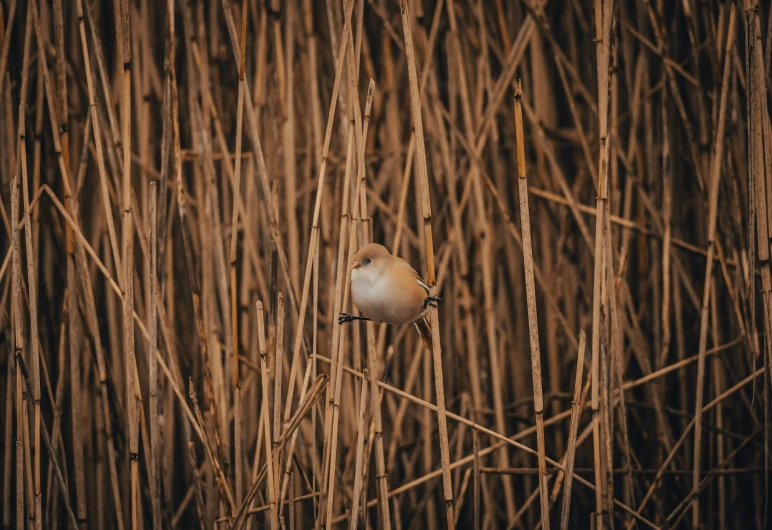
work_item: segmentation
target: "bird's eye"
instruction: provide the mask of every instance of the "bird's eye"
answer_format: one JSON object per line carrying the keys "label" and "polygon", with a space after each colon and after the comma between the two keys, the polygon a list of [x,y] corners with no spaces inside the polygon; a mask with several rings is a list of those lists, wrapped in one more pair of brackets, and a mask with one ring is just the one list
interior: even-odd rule
{"label": "bird's eye", "polygon": [[366,265],[372,263],[372,258],[366,258],[363,263]]}

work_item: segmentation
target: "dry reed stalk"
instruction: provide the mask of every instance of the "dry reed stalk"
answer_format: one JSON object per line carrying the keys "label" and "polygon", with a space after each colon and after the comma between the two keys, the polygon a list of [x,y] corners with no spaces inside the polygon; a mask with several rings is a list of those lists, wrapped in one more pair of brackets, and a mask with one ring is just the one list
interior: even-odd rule
{"label": "dry reed stalk", "polygon": [[[26,141],[26,105],[28,90],[29,63],[32,29],[32,10],[28,7],[25,34],[24,54],[22,64],[22,79],[20,97],[18,127],[18,160],[22,175],[14,176],[14,193],[12,199],[12,215],[14,251],[19,254],[16,258],[20,260],[20,245],[18,239],[18,210],[19,178],[23,189],[24,226],[26,250],[28,296],[30,323],[29,349],[32,368],[32,390],[31,395],[34,412],[34,431],[31,443],[35,455],[32,488],[34,488],[34,506],[29,507],[34,527],[38,529],[42,528],[42,513],[40,475],[40,457],[41,453],[40,436],[41,413],[40,408],[41,393],[40,386],[40,355],[39,346],[37,296],[32,227],[30,215],[29,180]],[[24,348],[23,339],[17,343],[17,348]],[[21,271],[13,271],[20,276]],[[22,314],[17,314],[17,319],[21,318]],[[14,305],[20,311],[21,306]]]}
{"label": "dry reed stalk", "polygon": [[[252,144],[255,164],[266,204],[265,212],[270,226],[271,240],[275,246],[277,256],[285,281],[290,285],[289,294],[290,301],[294,311],[300,314],[298,300],[291,279],[284,246],[279,230],[273,195],[267,174],[260,136],[258,130],[254,106],[251,98],[245,98],[248,125],[247,133]],[[241,50],[238,43],[236,31],[229,0],[221,0],[222,5],[232,49],[236,63],[240,64]],[[245,88],[248,93],[248,86],[244,80]]]}
{"label": "dry reed stalk", "polygon": [[2,89],[4,88],[7,70],[13,25],[15,18],[16,4],[16,0],[11,0],[8,6],[8,10],[4,14],[7,19],[7,23],[3,32],[3,44],[1,49],[0,47],[0,94],[2,94]]}
{"label": "dry reed stalk", "polygon": [[607,138],[609,121],[608,115],[613,67],[612,61],[616,23],[616,12],[614,0],[595,0],[594,6],[595,16],[595,38],[597,53],[598,99],[600,129],[599,136],[600,147],[597,195],[593,286],[591,367],[592,393],[593,429],[596,499],[596,528],[606,528],[603,517],[604,505],[603,495],[607,489],[607,483],[601,474],[601,432],[598,415],[600,383],[599,376],[600,360],[601,340],[601,314],[604,304],[601,293],[606,273],[606,262],[604,255],[603,231],[605,224],[606,203],[608,199],[608,164],[611,141]]}
{"label": "dry reed stalk", "polygon": [[[630,506],[635,505],[634,483],[632,475],[634,454],[630,446],[627,409],[622,388],[624,382],[622,365],[623,361],[622,356],[623,332],[620,328],[619,308],[615,280],[616,276],[612,258],[613,253],[610,224],[610,209],[607,203],[606,222],[604,233],[606,251],[607,269],[606,289],[609,297],[608,314],[607,320],[611,328],[610,347],[612,355],[606,370],[613,370],[608,380],[606,401],[611,409],[618,405],[619,421],[621,436],[622,456],[625,467],[630,470],[625,483],[625,503]],[[607,473],[610,473],[613,466],[613,455],[610,456]],[[607,441],[608,445],[614,432],[613,422],[608,429],[611,435]],[[617,388],[611,391],[615,380]],[[607,446],[607,451],[611,453],[612,448]],[[612,394],[616,400],[612,403]],[[610,479],[613,486],[613,475]],[[616,91],[613,98],[616,99]],[[613,362],[613,368],[609,365]]]}
{"label": "dry reed stalk", "polygon": [[586,336],[582,330],[579,336],[579,344],[575,376],[575,381],[571,412],[570,424],[566,454],[566,471],[564,493],[561,511],[561,530],[567,530],[568,526],[574,468],[576,445],[576,441],[579,419],[583,404],[580,400],[582,383],[582,375],[584,367],[584,361],[586,345]]}
{"label": "dry reed stalk", "polygon": [[655,11],[655,7],[647,1],[646,6],[657,40],[657,44],[662,57],[668,82],[688,140],[691,155],[694,165],[695,172],[701,191],[706,191],[706,184],[700,168],[698,152],[698,147],[694,139],[694,135],[692,127],[686,113],[685,106],[682,100],[675,75],[675,68],[672,62],[668,60],[668,49],[662,13]]}
{"label": "dry reed stalk", "polygon": [[480,479],[479,441],[479,434],[477,430],[473,430],[473,446],[474,458],[473,462],[474,482],[474,526],[475,530],[479,530],[481,521],[480,518],[480,488],[481,484]]}
{"label": "dry reed stalk", "polygon": [[[767,237],[770,231],[769,218],[770,218],[768,197],[764,201],[765,177],[769,180],[769,165],[765,155],[769,148],[768,137],[769,128],[768,109],[763,93],[766,87],[763,77],[764,69],[761,56],[761,24],[756,2],[745,1],[746,29],[747,110],[748,114],[748,171],[749,207],[751,216],[750,225],[751,232],[755,224],[758,241],[756,247],[753,234],[751,234],[751,248],[756,248],[761,269],[762,303],[764,310],[764,332],[769,333],[772,311],[769,294],[772,289],[772,274],[769,269],[768,260],[770,250]],[[751,307],[755,307],[753,293],[749,293]],[[766,348],[769,359],[772,359],[772,349]]]}
{"label": "dry reed stalk", "polygon": [[[268,480],[268,495],[270,507],[270,522],[272,530],[278,530],[279,526],[277,507],[277,490],[275,482],[275,477],[273,469],[274,461],[271,449],[271,430],[269,418],[270,388],[269,383],[264,319],[262,302],[258,300],[256,305],[259,349],[260,355],[260,363],[262,379],[262,404],[261,419],[264,425],[264,433],[266,456],[266,461],[265,468],[267,472]],[[238,527],[239,515],[235,520],[237,529]],[[242,505],[243,506],[248,504],[246,498]]]}
{"label": "dry reed stalk", "polygon": [[[696,422],[696,418],[692,418],[685,428],[683,433],[673,446],[672,450],[664,460],[661,466],[653,480],[649,489],[640,504],[637,513],[641,512],[651,497],[655,488],[665,469],[673,459],[677,450],[684,442],[694,426]],[[759,376],[763,374],[763,367],[747,377],[715,398],[701,409],[703,413],[717,405],[730,396],[749,383],[753,381]],[[632,528],[632,521],[627,527]]]}
{"label": "dry reed stalk", "polygon": [[[22,286],[21,252],[18,223],[19,217],[18,209],[20,186],[17,164],[12,169],[14,176],[11,182],[11,217],[10,222],[12,262],[12,280],[11,315],[13,319],[13,347],[15,356],[23,356],[25,349],[23,315],[22,305],[23,301]],[[25,429],[26,423],[26,395],[23,391],[21,372],[18,363],[15,372],[16,391],[15,396],[16,435],[14,439],[16,474],[16,528],[24,528],[25,512],[24,488],[26,477],[24,471]],[[28,8],[26,16],[22,69],[22,90],[19,114],[22,118],[17,131],[19,144],[13,143],[16,153],[25,159],[22,163],[26,165],[26,152],[21,152],[24,129],[23,121],[25,117],[31,35],[32,10]],[[10,502],[8,502],[3,510],[11,511]]]}
{"label": "dry reed stalk", "polygon": [[[609,397],[610,380],[609,375],[610,366],[609,359],[609,341],[606,337],[609,335],[610,319],[609,281],[605,281],[602,286],[602,297],[605,313],[602,317],[601,324],[601,338],[600,345],[601,349],[600,370],[601,410],[602,415],[600,427],[600,438],[604,443],[601,461],[604,475],[603,480],[603,496],[605,501],[608,523],[608,527],[613,530],[615,525],[613,467],[613,427],[611,421],[611,414],[609,410],[612,406]],[[610,265],[611,250],[607,245],[603,255],[606,262],[606,269],[609,275],[613,275],[613,270]],[[604,244],[608,240],[606,223],[603,232]]]}
{"label": "dry reed stalk", "polygon": [[[697,492],[701,492],[717,475],[721,481],[725,475],[721,473],[716,473],[717,469],[722,467],[746,446],[755,436],[761,429],[760,427],[744,439],[727,457],[720,460],[718,466],[713,470],[713,474],[702,479]],[[689,504],[694,494],[691,494],[686,498],[665,518],[668,523],[677,526],[688,511]],[[678,517],[674,516],[679,513]]]}
{"label": "dry reed stalk", "polygon": [[[330,445],[328,437],[331,432],[334,439],[337,432],[337,421],[340,396],[340,374],[334,362],[331,372],[331,396],[325,416],[325,439],[323,457],[323,471],[329,479],[329,486],[327,479],[323,479],[322,501],[326,500],[328,508],[325,514],[331,515],[333,497],[332,478],[337,447],[336,439]],[[321,191],[330,143],[337,95],[339,90],[343,64],[343,56],[346,51],[350,52],[351,16],[355,4],[353,0],[345,3],[343,33],[345,38],[341,40],[339,53],[336,57],[336,73],[322,152],[322,161],[320,168],[319,189],[314,210],[314,229],[311,236],[318,235],[319,230],[317,225],[321,203]],[[351,170],[351,163],[354,159],[353,149],[360,131],[353,120],[349,125],[348,146],[345,176],[343,181],[344,191],[342,206],[334,302],[335,314],[345,306],[348,293],[349,272],[345,277],[345,283],[342,283],[344,266],[343,255],[345,236],[344,226],[349,228],[348,209],[348,195]],[[343,353],[343,340],[339,326],[333,327],[332,342],[333,359],[337,360]],[[350,263],[355,234],[352,221],[349,236],[349,259],[344,263]],[[358,210],[358,197],[355,193],[353,211],[356,218]],[[307,265],[305,285],[307,291],[310,270]],[[352,77],[349,83],[356,83],[356,78]],[[293,359],[293,376],[295,371],[295,364]],[[349,62],[349,74],[351,77],[351,66]],[[317,517],[317,528],[321,518]],[[309,254],[309,267],[311,254]]]}
{"label": "dry reed stalk", "polygon": [[[294,451],[299,431],[295,430],[289,443],[290,444],[285,461],[285,468],[282,477],[279,501],[279,512],[281,513],[292,478],[291,468],[295,458]],[[306,368],[306,372],[303,379],[302,386],[305,391],[301,393],[299,397],[300,403],[303,403],[306,398],[308,392],[309,382],[312,376],[312,365],[309,363]],[[318,379],[314,376],[314,382]],[[288,428],[289,422],[286,423]]]}
{"label": "dry reed stalk", "polygon": [[[231,290],[230,294],[231,308],[231,326],[232,336],[231,340],[234,395],[234,441],[235,501],[237,505],[241,504],[243,497],[243,485],[242,410],[241,386],[239,376],[239,327],[237,289],[237,249],[239,229],[239,218],[238,205],[241,192],[241,163],[242,141],[244,85],[245,73],[245,61],[246,53],[242,53],[239,68],[239,83],[238,90],[235,149],[234,158],[233,197],[230,250],[229,257]],[[240,38],[241,49],[246,51],[247,9],[247,2],[243,0],[241,13],[242,19]],[[225,162],[228,167],[230,162]]]}
{"label": "dry reed stalk", "polygon": [[[341,43],[337,59],[336,73],[332,91],[330,107],[321,154],[322,158],[319,167],[318,187],[314,205],[314,209],[308,255],[301,294],[301,299],[293,351],[293,359],[290,371],[287,404],[285,411],[285,424],[288,418],[294,390],[294,382],[297,376],[303,326],[305,321],[312,266],[312,258],[318,250],[318,240],[320,236],[319,219],[321,209],[326,169],[336,105],[336,95],[339,88],[342,70],[342,61],[346,48],[347,40],[344,39]],[[350,26],[350,19],[354,4],[353,0],[350,0],[346,7],[345,21],[343,29],[345,33]],[[342,244],[343,239],[341,235],[341,247],[339,251],[338,267],[341,268]],[[333,350],[338,346],[333,333]],[[334,374],[331,374],[332,385],[334,388]],[[347,208],[344,200],[343,208]],[[343,216],[347,210],[344,210]]]}
{"label": "dry reed stalk", "polygon": [[[626,218],[610,214],[609,221],[614,224],[647,236],[664,240],[664,236],[660,237],[658,233],[648,228],[642,226]],[[569,206],[570,201],[558,195],[548,191],[530,186],[528,190],[530,194],[541,198],[547,201]],[[695,246],[689,242],[670,236],[669,244],[678,247],[683,250],[697,255],[706,256],[707,252],[703,249]],[[594,207],[581,204],[577,204],[578,211],[594,216],[596,212]],[[728,267],[736,267],[737,263],[732,260],[725,260]],[[719,257],[715,256],[713,261],[719,261]]]}
{"label": "dry reed stalk", "polygon": [[[763,78],[764,69],[761,56],[761,23],[758,11],[758,4],[749,0],[744,1],[746,47],[746,93],[748,168],[749,251],[749,262],[755,266],[755,254],[758,254],[761,273],[761,299],[764,310],[763,330],[767,336],[772,328],[772,305],[770,305],[770,293],[772,289],[772,274],[769,263],[769,203],[765,201],[763,192],[770,177],[770,165],[768,159],[765,168],[761,162],[769,157],[764,154],[769,151],[769,125],[768,110],[764,93],[767,86]],[[767,372],[772,364],[772,348],[766,343],[766,357],[757,342],[755,309],[756,305],[756,290],[755,274],[746,276],[754,357],[763,356],[763,363]],[[768,404],[764,413],[765,433],[765,450],[764,461],[769,462]],[[769,403],[769,383],[765,378],[764,385],[764,402]],[[765,501],[763,521],[767,523],[769,510],[768,501]],[[765,485],[769,483],[769,475],[765,473]],[[767,57],[769,57],[769,45],[767,45]],[[768,494],[768,486],[764,489]]]}
{"label": "dry reed stalk", "polygon": [[[323,374],[318,376],[314,382],[310,387],[304,399],[300,404],[296,412],[291,419],[288,428],[285,432],[280,441],[280,449],[284,446],[296,431],[300,423],[322,395],[327,383],[326,378]],[[244,516],[248,513],[256,513],[258,512],[246,509],[253,499],[263,481],[268,476],[270,481],[268,466],[270,466],[271,458],[269,457],[258,473],[238,512],[233,525],[236,530],[240,528]]]}
{"label": "dry reed stalk", "polygon": [[85,20],[83,9],[82,0],[78,0],[77,5],[81,40],[87,85],[89,92],[91,120],[99,170],[104,211],[113,252],[113,259],[117,265],[116,270],[120,271],[118,283],[123,284],[123,274],[124,270],[121,266],[121,261],[112,214],[112,208],[108,190],[108,184],[105,166],[103,149],[101,142],[101,135],[97,113],[97,103],[96,88],[93,81],[90,62],[90,57],[86,40]]}
{"label": "dry reed stalk", "polygon": [[[61,469],[47,429],[44,422],[41,419],[41,429],[43,436],[43,440],[46,445],[50,460],[53,466],[58,485],[64,502],[69,523],[71,530],[78,530],[79,525],[69,501],[69,495],[66,484],[62,475]],[[25,366],[22,353],[17,349],[15,356],[16,365],[18,369],[18,380],[20,384],[23,377],[28,391],[32,391],[32,386],[29,379],[29,375]]]}
{"label": "dry reed stalk", "polygon": [[[428,272],[427,281],[430,288],[430,295],[436,296],[433,240],[432,236],[431,209],[425,147],[417,80],[410,19],[407,3],[403,0],[400,4],[408,68],[412,117],[416,135],[418,162],[418,174],[421,191],[421,203],[424,222],[425,240],[425,252]],[[439,321],[436,308],[430,308],[429,312],[432,335],[432,344],[439,431],[441,461],[443,469],[443,490],[447,528],[451,530],[456,526],[453,511],[453,492],[450,474],[450,464],[447,427],[445,416],[445,401],[440,339]]]}
{"label": "dry reed stalk", "polygon": [[[139,492],[139,419],[136,371],[136,359],[133,316],[134,310],[134,292],[133,223],[131,169],[131,52],[128,2],[121,0],[120,32],[122,36],[123,68],[123,79],[121,107],[122,139],[124,153],[122,201],[123,219],[122,233],[123,237],[123,250],[122,257],[124,268],[120,276],[123,280],[123,333],[126,377],[126,403],[129,438],[129,454],[131,479],[130,500],[130,513],[131,528],[137,530],[140,526],[139,520],[141,510]],[[96,126],[96,107],[92,118],[96,146],[100,145],[99,130]],[[81,27],[84,56],[88,53],[86,49],[84,31]],[[105,201],[105,206],[108,216],[108,226],[113,220]],[[96,105],[95,90],[91,86],[92,104]]]}
{"label": "dry reed stalk", "polygon": [[[211,412],[216,419],[213,424],[217,461],[224,461],[223,440],[221,433],[218,394],[215,384],[212,371],[212,363],[209,352],[209,341],[203,319],[199,283],[195,270],[195,265],[190,232],[187,217],[187,202],[182,180],[181,172],[177,171],[177,195],[180,226],[183,236],[188,274],[195,320],[204,373],[204,383],[206,402],[210,405]],[[199,422],[201,429],[205,429],[204,423]],[[232,498],[227,502],[232,505]],[[214,467],[219,469],[219,464]]]}
{"label": "dry reed stalk", "polygon": [[542,378],[539,342],[538,319],[534,281],[533,252],[532,253],[527,177],[525,163],[525,141],[522,124],[522,111],[520,103],[521,87],[518,81],[518,87],[515,93],[514,107],[517,141],[518,176],[525,276],[528,310],[529,334],[531,357],[538,454],[538,465],[540,470],[539,485],[539,490],[541,506],[541,520],[542,528],[549,530],[550,526],[549,517],[549,494],[547,490],[547,482],[545,458],[544,423],[544,407],[542,391]]}
{"label": "dry reed stalk", "polygon": [[[522,431],[510,439],[494,431],[477,424],[459,415],[445,411],[445,416],[489,435],[501,441],[480,451],[479,456],[487,455],[501,447],[505,443],[533,455],[539,455],[537,451],[515,440],[531,435],[536,431],[535,427]],[[382,382],[378,384],[385,389],[437,413],[438,407],[422,399],[406,393],[390,385]],[[388,496],[394,496],[409,490],[431,479],[441,476],[444,469],[440,469],[392,490]],[[619,501],[614,498],[614,503],[637,520],[652,528],[659,528]],[[759,370],[753,375],[720,396],[723,399],[761,374],[764,370]],[[450,467],[454,469],[473,460],[476,455],[471,455],[453,463]],[[570,415],[571,410],[545,421],[545,426],[556,422]],[[596,487],[588,481],[577,475],[576,480],[591,490],[596,492]],[[565,466],[547,456],[546,462],[565,472]],[[345,371],[357,377],[362,378],[362,374],[344,366]],[[344,515],[332,520],[337,523],[348,517]],[[715,400],[710,404],[710,408],[716,405],[719,401]],[[319,359],[329,363],[329,359],[319,356]],[[371,501],[367,506],[375,506],[377,501]]]}
{"label": "dry reed stalk", "polygon": [[[442,334],[450,476],[456,484],[452,509],[457,527],[540,526],[536,497],[538,434],[523,416],[531,401],[524,351],[528,302],[521,231],[510,210],[519,202],[510,171],[517,159],[517,132],[505,101],[518,71],[535,96],[522,103],[534,136],[528,194],[542,199],[528,214],[540,237],[533,261],[534,286],[547,311],[539,339],[549,383],[545,469],[553,475],[552,503],[565,483],[568,453],[552,466],[571,430],[570,383],[558,352],[576,347],[576,330],[591,326],[595,258],[601,259],[597,432],[603,524],[680,525],[699,495],[703,519],[707,498],[717,510],[713,525],[765,526],[766,501],[761,462],[767,450],[757,434],[766,424],[772,277],[768,263],[772,163],[765,61],[771,56],[766,4],[744,1],[746,43],[725,46],[731,18],[727,6],[658,2],[618,4],[620,27],[606,104],[607,196],[600,220],[603,250],[597,257],[588,223],[601,166],[591,162],[603,102],[596,92],[597,61],[585,61],[597,49],[591,7],[580,2],[435,2],[431,10],[416,3],[408,14],[414,71],[396,23],[396,7],[369,1],[240,3],[235,13],[229,1],[87,3],[78,19],[78,4],[5,1],[0,8],[0,174],[5,192],[0,217],[8,242],[0,252],[0,323],[20,321],[31,375],[38,346],[41,431],[50,418],[50,446],[61,465],[58,477],[51,456],[42,455],[42,477],[35,479],[42,444],[34,443],[34,392],[22,383],[19,399],[10,361],[0,391],[9,398],[0,447],[8,472],[1,482],[2,524],[10,525],[19,498],[26,525],[61,528],[67,499],[92,527],[125,525],[121,502],[132,502],[131,464],[118,467],[117,451],[131,450],[127,396],[134,392],[148,487],[138,489],[148,525],[161,526],[203,527],[228,523],[218,482],[236,491],[230,521],[252,528],[271,512],[264,444],[280,443],[269,456],[278,525],[307,529],[314,522],[351,525],[354,509],[383,524],[377,505],[389,507],[392,527],[403,527],[409,517],[427,528],[437,527],[438,484],[446,469],[437,462],[429,359],[405,331],[379,327],[369,381],[341,375],[365,367],[361,327],[348,337],[333,320],[346,298],[346,246],[362,225],[363,239],[388,242],[395,254],[427,261],[422,232],[424,186],[414,108],[422,110],[423,148],[434,205],[435,284],[445,295]],[[190,303],[175,192],[178,175],[186,191],[188,233],[210,360],[212,390],[219,410],[195,413],[182,390],[185,379],[207,395],[206,368],[195,351],[198,322]],[[682,413],[696,393],[698,363],[711,358],[714,399],[702,414],[703,441],[696,492],[673,497],[670,484],[695,471],[694,453],[679,451],[691,436],[695,417]],[[263,390],[254,301],[270,296],[268,369],[281,369],[279,396],[260,414]],[[374,375],[378,377],[377,400],[388,450],[384,463],[390,490],[382,499],[365,486],[385,475],[365,464],[379,445],[375,419],[357,407]],[[708,246],[715,244],[711,259],[725,281],[711,277],[709,330],[714,344],[699,353],[697,329],[687,324],[703,307],[692,271],[707,267]],[[130,207],[137,252],[115,249],[127,226],[111,235],[105,206]],[[590,462],[591,421],[574,435],[575,479],[584,485],[595,471]],[[708,192],[717,148],[725,171],[714,236],[708,241]],[[283,330],[297,338],[276,366],[278,292],[291,308]],[[359,79],[379,82],[364,142]],[[593,488],[572,488],[574,528],[592,511]],[[17,208],[20,297],[15,297],[11,184],[15,174]],[[331,414],[317,423],[319,383],[317,373],[330,373]],[[126,374],[125,325],[141,333],[133,375]],[[14,473],[16,416],[21,417],[21,488]],[[480,355],[480,338],[494,337],[499,369]],[[499,389],[506,432],[497,426],[493,378],[508,382]],[[506,514],[503,481],[512,482],[517,511]],[[155,233],[150,218],[152,178],[158,180]],[[510,467],[497,466],[497,453],[517,447]],[[32,34],[38,53],[24,57],[22,43]],[[241,154],[239,120],[253,147]],[[731,57],[725,103],[721,92],[727,56]],[[716,144],[721,113],[727,114],[723,142]],[[144,411],[140,390],[150,391],[152,404]],[[753,495],[727,496],[750,483]],[[761,401],[755,399],[757,378],[765,383]],[[488,221],[486,242],[474,228]],[[20,125],[27,128],[22,150],[17,136]],[[356,471],[359,436],[362,444],[361,469]],[[122,280],[129,264],[134,281]],[[351,504],[357,478],[359,502]]]}
{"label": "dry reed stalk", "polygon": [[280,478],[281,460],[281,455],[278,449],[278,445],[282,434],[281,411],[282,380],[283,367],[284,361],[283,357],[284,345],[284,325],[285,315],[283,294],[279,291],[277,299],[276,313],[275,364],[273,395],[273,399],[271,403],[273,407],[273,442],[272,446],[273,450],[272,457],[274,460],[274,484],[278,486]]}
{"label": "dry reed stalk", "polygon": [[[357,424],[357,435],[356,450],[355,479],[351,505],[352,505],[349,524],[349,530],[357,530],[359,520],[360,500],[362,489],[363,465],[365,432],[367,412],[367,397],[370,391],[363,386],[360,392],[359,417]],[[363,378],[366,383],[369,379],[369,373],[366,368],[363,372]],[[364,514],[366,517],[366,510]]]}
{"label": "dry reed stalk", "polygon": [[[12,272],[13,284],[13,294],[12,298],[14,323],[14,346],[17,357],[23,356],[24,344],[21,293],[21,261],[18,229],[16,227],[16,221],[18,217],[18,196],[19,192],[18,177],[14,177],[12,183],[11,212],[12,228],[13,268]],[[24,489],[25,481],[23,456],[24,450],[24,419],[25,399],[23,391],[21,370],[18,363],[15,374],[16,388],[15,398],[16,408],[15,464],[16,468],[16,528],[24,528]],[[10,510],[10,505],[5,508]]]}
{"label": "dry reed stalk", "polygon": [[[493,299],[493,284],[491,256],[492,248],[490,226],[485,208],[483,193],[476,165],[471,173],[476,212],[475,233],[480,242],[480,251],[483,271],[485,316],[488,350],[492,376],[494,408],[496,412],[496,426],[499,432],[503,433],[507,431],[504,419],[501,376],[495,326]],[[456,35],[456,27],[455,8],[453,0],[448,0],[448,11],[453,37],[451,41],[458,69],[461,105],[463,113],[466,133],[468,138],[474,138],[475,121],[472,116],[466,76],[463,68],[464,60]],[[510,477],[502,477],[508,518],[511,522],[515,518],[516,508],[512,483]],[[499,453],[499,466],[509,467],[509,458],[505,449]]]}
{"label": "dry reed stalk", "polygon": [[[717,304],[718,295],[716,287],[716,282],[714,278],[711,287],[711,331],[713,343],[717,345],[720,341],[719,337],[720,333]],[[718,505],[718,524],[721,528],[726,526],[726,516],[725,493],[726,482],[723,476],[718,478],[718,490],[719,494]],[[720,359],[713,358],[712,362],[715,374],[713,380],[714,394],[719,395],[723,391],[724,383],[720,363]],[[716,450],[716,456],[719,462],[724,462],[726,444],[723,436],[716,436],[715,440]],[[724,423],[724,415],[722,407],[717,407],[716,411],[715,424],[718,429],[723,431]]]}
{"label": "dry reed stalk", "polygon": [[[343,344],[345,337],[342,333],[342,329],[338,326],[338,334],[333,328],[333,353],[330,371],[330,385],[327,398],[327,406],[325,412],[324,435],[322,466],[322,494],[320,498],[320,506],[325,505],[325,514],[320,510],[316,520],[317,529],[321,524],[323,516],[327,516],[327,508],[328,496],[332,495],[330,485],[332,481],[329,472],[335,468],[331,463],[334,455],[332,435],[336,432],[337,415],[334,409],[339,408],[341,372],[339,366],[344,351]],[[341,216],[341,232],[343,232],[343,222],[348,226],[348,257],[344,263],[342,260],[344,241],[342,233],[339,241],[338,268],[335,297],[336,301],[341,299],[339,309],[343,309],[347,306],[350,289],[350,263],[353,255],[356,235],[354,220],[358,215],[359,203],[358,194],[354,193],[353,214],[350,222],[346,217],[347,206],[343,206],[343,212]],[[352,120],[349,124],[349,129],[347,149],[347,161],[353,161],[355,126]],[[344,199],[347,203],[348,196],[347,192],[351,181],[351,164],[347,162],[344,180]],[[345,280],[341,281],[344,276]]]}
{"label": "dry reed stalk", "polygon": [[234,509],[234,502],[224,474],[217,460],[208,438],[206,422],[199,407],[195,391],[191,382],[189,382],[189,394],[194,406],[197,421],[203,435],[202,440],[211,468],[221,501],[225,508],[226,516],[229,522],[232,523],[232,513]]}
{"label": "dry reed stalk", "polygon": [[[384,451],[382,413],[377,383],[380,377],[376,354],[375,333],[375,327],[373,322],[367,322],[367,363],[370,376],[369,380],[372,421],[374,425],[376,468],[376,482],[379,504],[380,522],[384,530],[391,530],[391,511],[388,501],[388,474]],[[356,218],[359,209],[359,219],[362,230],[362,244],[368,244],[371,240],[371,227],[368,223],[368,212],[365,191],[367,187],[365,163],[365,148],[375,87],[375,81],[370,79],[367,95],[361,136],[358,142],[358,175],[356,188],[359,192],[359,203],[357,207],[355,195],[354,218]],[[356,230],[352,220],[350,243],[353,245]],[[347,275],[347,286],[350,291],[350,271]],[[352,263],[352,257],[350,253],[348,263]],[[328,520],[331,520],[331,511],[328,515]],[[354,246],[349,247],[350,252]]]}
{"label": "dry reed stalk", "polygon": [[714,157],[711,167],[710,191],[708,204],[709,208],[708,246],[707,250],[708,256],[706,264],[700,325],[699,346],[699,356],[697,371],[695,410],[694,462],[692,492],[694,496],[691,503],[692,513],[692,527],[696,529],[699,525],[699,503],[698,490],[700,479],[702,448],[702,407],[704,391],[705,365],[705,352],[707,345],[707,338],[710,295],[710,287],[712,279],[713,256],[716,247],[713,243],[716,236],[717,213],[719,185],[722,166],[722,161],[726,116],[726,105],[730,67],[730,55],[734,39],[736,10],[734,4],[730,8],[729,22],[725,48],[724,69],[721,91],[718,125],[714,147]]}
{"label": "dry reed stalk", "polygon": [[[13,406],[15,401],[13,378],[15,367],[11,367],[9,363],[7,371],[6,398],[4,439],[13,439],[13,418],[15,414]],[[4,475],[3,488],[3,522],[4,526],[10,527],[11,523],[11,488],[10,483],[12,474],[9,472]],[[4,459],[4,469],[11,469],[11,444],[5,444]],[[5,288],[5,300],[10,289]]]}
{"label": "dry reed stalk", "polygon": [[158,292],[157,269],[157,196],[157,182],[151,181],[149,188],[148,212],[149,220],[149,237],[151,249],[150,258],[150,277],[148,326],[150,337],[148,362],[149,376],[149,397],[150,453],[151,474],[149,478],[153,523],[153,530],[160,530],[162,524],[161,517],[161,504],[159,475],[159,410],[158,391],[159,387],[158,374],[158,362],[156,357],[158,353],[158,327],[157,304]]}
{"label": "dry reed stalk", "polygon": [[[100,334],[97,326],[93,326],[96,313],[94,297],[91,289],[84,289],[85,304],[88,310],[89,321],[95,340],[97,364],[105,423],[105,432],[108,448],[108,456],[111,479],[111,486],[116,513],[116,524],[119,529],[123,529],[123,520],[118,481],[115,449],[112,442],[111,415],[107,390],[107,379]],[[42,70],[46,92],[46,101],[49,113],[58,168],[62,176],[66,206],[67,209],[59,208],[63,214],[71,213],[77,220],[78,212],[72,193],[69,175],[69,144],[67,122],[63,120],[67,112],[63,113],[62,121],[58,124],[54,90],[48,72],[46,61],[40,59],[39,64]],[[67,283],[69,291],[74,296],[78,291],[75,282],[75,267],[83,285],[91,285],[89,272],[85,265],[86,263],[82,245],[75,246],[72,236],[75,232],[82,237],[79,231],[73,229],[72,224],[77,230],[77,222],[67,223],[65,230],[65,239],[67,255]],[[42,37],[36,0],[30,1],[39,52],[41,57],[45,41]],[[66,94],[63,75],[58,75],[59,94]],[[77,312],[70,312],[70,326],[79,325]],[[54,198],[53,194],[49,193]]]}

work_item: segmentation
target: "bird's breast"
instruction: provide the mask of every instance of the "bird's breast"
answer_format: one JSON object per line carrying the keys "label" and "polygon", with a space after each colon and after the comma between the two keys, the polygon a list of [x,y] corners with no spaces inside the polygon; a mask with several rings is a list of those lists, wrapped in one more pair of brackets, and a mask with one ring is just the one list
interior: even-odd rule
{"label": "bird's breast", "polygon": [[415,321],[423,314],[423,299],[411,285],[387,274],[376,276],[360,269],[352,270],[351,285],[352,301],[363,315],[377,322],[383,322],[394,325],[401,325]]}

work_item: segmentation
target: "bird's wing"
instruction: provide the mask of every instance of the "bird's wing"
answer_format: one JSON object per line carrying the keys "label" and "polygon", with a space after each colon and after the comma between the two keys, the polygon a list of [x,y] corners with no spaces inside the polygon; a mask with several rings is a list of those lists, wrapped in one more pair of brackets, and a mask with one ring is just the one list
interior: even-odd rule
{"label": "bird's wing", "polygon": [[430,294],[430,289],[428,285],[422,280],[420,276],[410,264],[405,260],[396,256],[395,258],[400,265],[408,269],[410,273],[414,276],[416,281],[426,292],[427,296]]}

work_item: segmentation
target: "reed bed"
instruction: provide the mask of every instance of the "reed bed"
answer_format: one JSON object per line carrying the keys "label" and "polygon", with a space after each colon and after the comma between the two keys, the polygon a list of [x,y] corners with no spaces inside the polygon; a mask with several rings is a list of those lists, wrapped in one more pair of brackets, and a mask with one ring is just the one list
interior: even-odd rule
{"label": "reed bed", "polygon": [[[770,528],[770,364],[772,360],[772,122],[772,9],[761,0],[285,0],[0,0],[0,470],[0,525],[20,529],[454,529]],[[413,331],[371,322],[339,325],[338,313],[352,313],[349,266],[358,247],[374,240],[412,263],[441,303],[426,314],[432,329],[430,350]]]}

